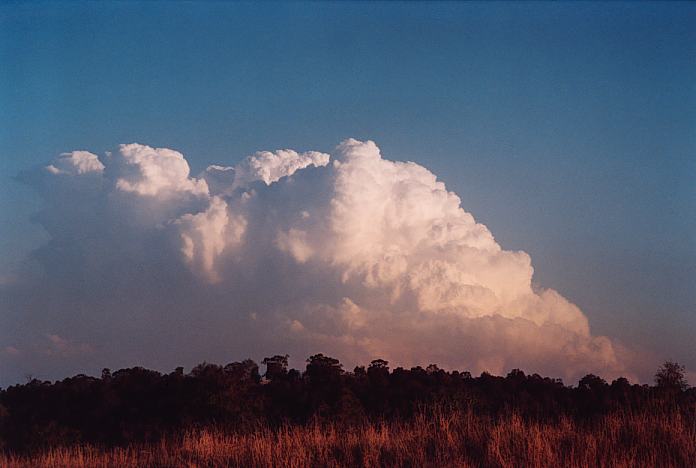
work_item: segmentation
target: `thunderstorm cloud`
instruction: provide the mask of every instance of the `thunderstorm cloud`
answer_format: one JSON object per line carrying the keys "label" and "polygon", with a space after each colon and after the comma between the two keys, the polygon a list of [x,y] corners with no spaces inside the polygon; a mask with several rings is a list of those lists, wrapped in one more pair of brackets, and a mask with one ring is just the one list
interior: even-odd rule
{"label": "thunderstorm cloud", "polygon": [[433,173],[418,164],[385,159],[374,141],[343,141],[332,154],[286,150],[258,152],[232,167],[213,165],[194,177],[184,156],[175,150],[128,143],[101,157],[86,151],[67,153],[20,178],[39,192],[44,205],[35,218],[50,236],[48,242],[33,253],[13,282],[1,286],[3,312],[0,316],[0,373],[5,383],[20,380],[25,373],[53,377],[105,367],[143,365],[165,370],[206,360],[220,362],[287,352],[299,359],[320,351],[334,356],[349,366],[380,357],[402,366],[437,364],[446,367],[500,373],[515,367],[572,380],[591,371],[607,377],[630,373],[625,350],[607,337],[593,335],[584,313],[555,290],[532,287],[532,261],[525,252],[505,250]]}

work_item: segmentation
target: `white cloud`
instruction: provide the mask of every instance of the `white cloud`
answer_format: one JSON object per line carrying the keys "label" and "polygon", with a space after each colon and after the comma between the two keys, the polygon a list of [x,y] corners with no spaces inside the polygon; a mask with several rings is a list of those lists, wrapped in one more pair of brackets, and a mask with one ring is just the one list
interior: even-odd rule
{"label": "white cloud", "polygon": [[208,187],[204,180],[189,177],[190,170],[187,162],[181,153],[170,149],[162,148],[154,148],[134,143],[121,145],[119,150],[121,158],[118,159],[119,165],[119,177],[116,183],[116,187],[121,190],[147,196],[155,196],[175,192],[186,192],[197,195],[203,195],[208,193]]}
{"label": "white cloud", "polygon": [[247,157],[234,167],[214,165],[208,167],[201,177],[209,183],[211,194],[231,196],[236,189],[249,187],[252,183],[260,181],[267,185],[274,183],[285,177],[291,176],[299,170],[309,167],[323,167],[328,164],[330,156],[324,153],[313,151],[301,153],[286,149],[273,152],[267,151],[261,151]]}
{"label": "white cloud", "polygon": [[624,371],[609,339],[591,336],[587,319],[579,309],[553,290],[534,291],[531,286],[533,270],[529,256],[523,252],[504,251],[496,242],[488,229],[460,207],[460,199],[424,168],[414,163],[393,162],[383,159],[375,143],[349,140],[339,145],[330,177],[335,181],[333,197],[327,201],[329,213],[324,222],[307,227],[300,216],[296,227],[279,232],[278,246],[303,264],[314,252],[339,275],[352,294],[337,305],[290,317],[303,325],[304,337],[342,351],[343,355],[384,356],[398,362],[424,362],[429,360],[456,366],[514,366],[524,363],[529,367],[539,366],[551,352],[559,363],[567,361],[568,367],[555,369],[567,376],[581,371],[581,367],[600,369],[606,374]]}
{"label": "white cloud", "polygon": [[195,214],[184,214],[174,223],[179,226],[182,243],[182,252],[190,265],[207,276],[209,280],[216,282],[220,280],[216,267],[217,258],[240,243],[246,228],[246,221],[242,216],[229,214],[226,202],[218,196],[212,198],[210,205],[206,211]]}
{"label": "white cloud", "polygon": [[236,168],[236,173],[235,184],[239,186],[245,185],[254,181],[262,181],[267,185],[277,181],[286,176],[290,176],[299,170],[311,166],[318,167],[322,167],[328,164],[330,157],[328,154],[312,151],[301,153],[291,150],[286,149],[273,152],[265,151],[258,152],[253,155],[248,157],[240,164]]}
{"label": "white cloud", "polygon": [[306,232],[292,227],[288,232],[281,231],[279,232],[276,240],[277,247],[282,251],[290,253],[295,260],[300,263],[303,263],[307,261],[313,253],[313,248],[308,244]]}
{"label": "white cloud", "polygon": [[[255,153],[234,167],[211,166],[197,179],[189,176],[189,167],[181,152],[135,144],[123,145],[98,173],[104,182],[84,186],[95,193],[51,192],[51,185],[36,187],[46,196],[48,214],[39,219],[53,239],[36,255],[47,273],[13,303],[14,310],[30,310],[51,326],[70,319],[83,339],[104,330],[103,320],[110,324],[99,346],[105,360],[128,357],[139,362],[153,356],[152,365],[166,366],[284,352],[300,357],[319,351],[335,355],[348,366],[382,356],[396,365],[437,364],[471,370],[502,372],[513,367],[572,379],[590,371],[608,377],[633,371],[625,366],[630,352],[605,337],[592,336],[585,314],[554,290],[532,288],[533,267],[527,253],[502,249],[488,229],[462,208],[461,200],[427,169],[415,163],[384,160],[376,143],[348,140],[337,146],[330,165],[328,153],[284,151]],[[71,317],[75,309],[95,311],[94,323]],[[72,209],[89,199],[88,209]],[[186,343],[186,347],[171,347],[171,341]],[[80,166],[65,162],[61,169]]]}
{"label": "white cloud", "polygon": [[86,151],[75,151],[67,153],[63,153],[49,165],[44,168],[52,174],[59,174],[80,175],[93,172],[100,173],[104,171],[104,166],[100,161],[96,155]]}

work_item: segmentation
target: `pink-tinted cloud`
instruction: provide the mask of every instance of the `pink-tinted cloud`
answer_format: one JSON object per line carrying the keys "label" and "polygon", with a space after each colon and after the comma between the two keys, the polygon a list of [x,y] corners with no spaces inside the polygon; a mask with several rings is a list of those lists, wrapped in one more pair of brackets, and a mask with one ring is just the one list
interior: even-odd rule
{"label": "pink-tinted cloud", "polygon": [[[471,370],[502,372],[514,367],[574,379],[590,371],[609,377],[643,372],[633,367],[632,352],[606,337],[592,335],[586,315],[555,290],[532,288],[533,266],[526,252],[505,250],[488,229],[463,208],[463,201],[422,165],[383,158],[375,142],[351,140],[342,142],[332,154],[286,150],[256,153],[233,167],[211,166],[199,177],[191,177],[187,160],[177,151],[131,144],[104,158],[61,156],[47,176],[29,180],[44,195],[45,206],[38,218],[52,239],[32,257],[44,270],[5,290],[12,313],[5,319],[27,342],[40,341],[37,326],[52,330],[49,350],[63,360],[65,372],[90,364],[77,356],[88,352],[104,366],[143,364],[165,367],[205,360],[228,360],[286,352],[302,357],[319,351],[334,355],[350,365],[382,356],[396,365],[437,364]],[[80,183],[86,177],[98,177],[98,182]],[[74,343],[99,343],[98,353],[93,347]]]}

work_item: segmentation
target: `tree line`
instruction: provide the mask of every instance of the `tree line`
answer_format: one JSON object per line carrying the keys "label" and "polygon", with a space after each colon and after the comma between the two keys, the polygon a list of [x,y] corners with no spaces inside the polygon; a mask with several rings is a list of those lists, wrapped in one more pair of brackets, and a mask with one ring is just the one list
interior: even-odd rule
{"label": "tree line", "polygon": [[79,375],[54,382],[34,380],[0,390],[0,450],[22,452],[63,445],[86,443],[108,446],[156,440],[184,429],[210,427],[244,432],[260,428],[323,422],[352,425],[370,422],[405,420],[427,411],[462,410],[493,418],[515,413],[528,420],[552,422],[564,417],[588,423],[613,411],[644,411],[648,408],[677,410],[692,421],[696,416],[696,388],[689,388],[684,377],[684,367],[668,361],[657,371],[654,386],[633,384],[623,377],[608,383],[597,375],[588,374],[574,386],[566,386],[562,381],[515,369],[503,377],[486,373],[474,378],[469,372],[445,371],[436,366],[390,369],[387,361],[378,359],[347,372],[335,358],[318,354],[308,358],[304,372],[289,368],[287,354],[264,358],[265,373],[261,375],[258,363],[248,360],[222,365],[201,363],[186,374],[181,366],[169,374],[137,367],[112,371],[104,369],[100,378]]}

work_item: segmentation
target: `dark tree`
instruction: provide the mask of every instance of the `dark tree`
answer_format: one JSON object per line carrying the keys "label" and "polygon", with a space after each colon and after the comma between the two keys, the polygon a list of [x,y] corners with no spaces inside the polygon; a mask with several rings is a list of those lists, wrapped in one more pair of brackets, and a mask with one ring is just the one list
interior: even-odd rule
{"label": "dark tree", "polygon": [[287,373],[289,354],[283,355],[276,355],[272,357],[268,357],[263,359],[262,364],[266,365],[266,371],[265,376],[268,380],[272,380],[284,377]]}
{"label": "dark tree", "polygon": [[600,391],[606,388],[608,384],[604,379],[593,374],[587,374],[579,381],[578,388],[583,390],[594,391]]}
{"label": "dark tree", "polygon": [[585,423],[605,414],[622,409],[637,410],[664,407],[664,400],[687,418],[693,418],[696,405],[696,389],[687,389],[684,366],[667,361],[654,376],[657,387],[633,384],[621,377],[609,385],[600,377],[590,374],[582,378],[576,387],[565,386],[561,381],[513,369],[505,378],[484,372],[478,378],[465,371],[446,371],[436,366],[390,369],[387,361],[377,358],[366,367],[359,366],[352,372],[345,371],[338,360],[320,353],[308,358],[305,372],[288,368],[288,355],[278,355],[262,360],[266,367],[265,380],[261,379],[258,366],[253,360],[246,360],[225,365],[202,363],[186,374],[180,366],[168,375],[138,367],[111,372],[106,368],[98,378],[81,375],[54,382],[35,380],[0,390],[0,451],[30,451],[74,443],[93,443],[105,446],[157,440],[163,436],[187,429],[209,426],[245,431],[264,426],[279,427],[285,424],[306,424],[313,421],[360,425],[366,421],[395,421],[444,408],[463,409],[494,418],[515,412],[522,417],[539,421],[557,421],[565,416]]}
{"label": "dark tree", "polygon": [[318,383],[335,382],[341,375],[343,373],[342,366],[338,360],[324,355],[320,353],[312,356],[307,359],[306,376],[312,381]]}
{"label": "dark tree", "polygon": [[669,389],[683,391],[688,388],[688,383],[685,377],[685,367],[675,362],[670,361],[666,361],[658,370],[655,376],[655,382],[658,388]]}
{"label": "dark tree", "polygon": [[381,359],[374,359],[376,360],[372,360],[369,366],[369,369],[386,369],[388,372],[388,366],[389,362],[385,360]]}

